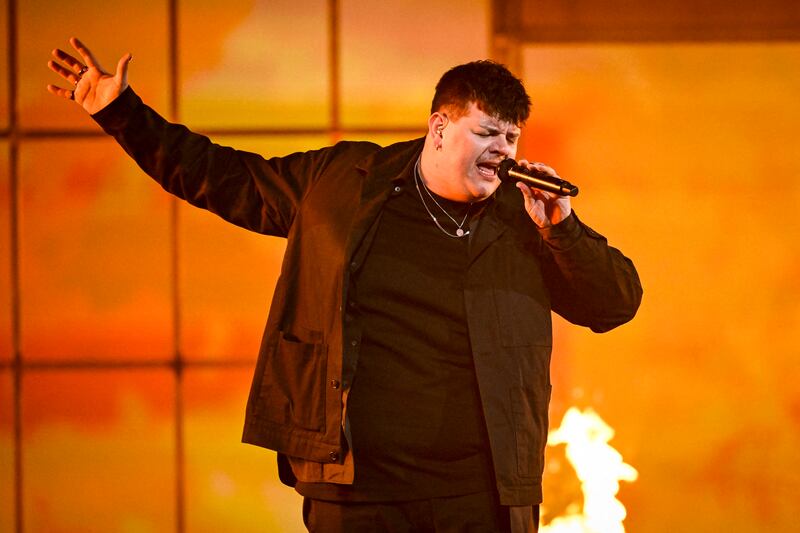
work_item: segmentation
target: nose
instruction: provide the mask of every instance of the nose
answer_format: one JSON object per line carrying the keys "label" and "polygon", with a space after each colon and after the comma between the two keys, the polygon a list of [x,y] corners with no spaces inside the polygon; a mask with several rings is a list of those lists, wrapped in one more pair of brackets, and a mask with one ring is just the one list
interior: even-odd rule
{"label": "nose", "polygon": [[491,148],[492,152],[505,158],[515,155],[516,146],[512,143],[504,136],[498,135],[495,140]]}

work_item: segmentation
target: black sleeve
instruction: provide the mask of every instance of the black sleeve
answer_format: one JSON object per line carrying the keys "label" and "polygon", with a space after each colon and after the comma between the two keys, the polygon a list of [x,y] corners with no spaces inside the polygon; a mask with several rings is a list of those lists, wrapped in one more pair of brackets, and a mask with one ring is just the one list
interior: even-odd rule
{"label": "black sleeve", "polygon": [[639,307],[643,293],[638,274],[632,262],[618,250],[608,245],[606,238],[582,223],[573,211],[568,218],[556,225],[539,230],[542,237],[542,267],[545,280],[551,295],[551,304],[554,311],[573,323],[589,327],[596,332],[607,331],[632,319]]}
{"label": "black sleeve", "polygon": [[259,155],[215,144],[205,136],[193,132],[184,126],[168,122],[143,102],[129,86],[118,98],[92,116],[105,132],[112,136],[146,173],[156,180],[164,189],[198,207],[204,208],[237,225],[256,232],[285,237],[288,233],[299,204],[330,157],[330,149],[321,150],[267,159]]}

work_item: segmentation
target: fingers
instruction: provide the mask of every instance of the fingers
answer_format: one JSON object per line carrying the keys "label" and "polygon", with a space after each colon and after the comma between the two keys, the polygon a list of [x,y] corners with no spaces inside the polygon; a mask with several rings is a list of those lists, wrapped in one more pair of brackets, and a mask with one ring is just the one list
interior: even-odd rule
{"label": "fingers", "polygon": [[59,49],[55,49],[52,51],[52,55],[76,74],[85,66],[79,61],[71,55]]}
{"label": "fingers", "polygon": [[88,67],[92,67],[97,68],[102,70],[99,64],[96,60],[91,52],[80,40],[75,37],[73,37],[68,40],[73,47],[81,56]]}
{"label": "fingers", "polygon": [[80,79],[79,74],[71,70],[65,68],[59,64],[52,60],[48,61],[48,62],[48,67],[53,71],[69,82],[73,85],[76,85]]}
{"label": "fingers", "polygon": [[533,187],[531,187],[521,181],[516,183],[517,188],[521,190],[526,199],[532,202],[540,201],[546,203],[559,196],[555,194]]}
{"label": "fingers", "polygon": [[552,199],[555,195],[529,186],[522,182],[517,182],[516,187],[522,192],[526,205],[526,209],[530,210],[534,205],[538,204],[543,205]]}
{"label": "fingers", "polygon": [[[83,61],[64,51],[57,48],[52,51],[52,55],[55,60],[49,60],[48,67],[72,85],[73,89],[65,89],[52,84],[47,85],[48,92],[69,100],[76,100],[76,92],[83,76],[91,69],[97,69],[92,73],[93,79],[97,79],[98,71],[101,77],[104,73],[91,52],[81,41],[74,37],[69,39],[70,44],[78,53]],[[82,92],[78,100],[82,103],[89,89],[84,83],[81,88]]]}
{"label": "fingers", "polygon": [[119,84],[123,91],[127,86],[127,81],[128,63],[132,60],[132,56],[129,52],[123,55],[118,62],[115,75],[115,78]]}
{"label": "fingers", "polygon": [[529,187],[525,184],[521,182],[517,182],[516,186],[521,192],[523,196],[525,210],[537,226],[541,227],[545,227],[549,225],[549,222],[547,218],[545,202],[538,195],[536,190]]}
{"label": "fingers", "polygon": [[537,162],[532,163],[533,167],[537,170],[545,173],[554,177],[558,177],[557,172],[551,167],[543,163]]}
{"label": "fingers", "polygon": [[96,68],[102,72],[102,69],[90,50],[79,40],[73,37],[69,41],[81,57],[83,61],[76,58],[72,55],[58,48],[53,50],[52,54],[54,58],[61,62],[64,66],[52,61],[47,65],[54,71],[73,84],[77,83],[85,72],[91,68]]}
{"label": "fingers", "polygon": [[551,176],[555,177],[559,177],[556,171],[551,167],[543,163],[539,162],[530,162],[524,159],[518,161],[518,165],[524,166],[529,169],[533,169]]}
{"label": "fingers", "polygon": [[70,100],[74,100],[74,91],[66,89],[61,88],[51,84],[47,85],[47,89],[50,93],[64,98]]}

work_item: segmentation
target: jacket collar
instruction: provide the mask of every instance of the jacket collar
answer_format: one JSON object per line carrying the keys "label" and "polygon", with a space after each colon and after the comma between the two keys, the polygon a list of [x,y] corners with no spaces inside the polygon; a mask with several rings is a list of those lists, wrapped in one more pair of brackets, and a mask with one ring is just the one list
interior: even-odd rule
{"label": "jacket collar", "polygon": [[413,140],[396,143],[372,153],[356,165],[356,168],[366,174],[364,191],[373,186],[378,186],[388,180],[394,183],[401,183],[407,180],[417,159],[420,155],[424,144],[424,138],[418,138]]}
{"label": "jacket collar", "polygon": [[411,174],[413,166],[422,150],[424,138],[397,143],[377,150],[355,165],[357,170],[365,175],[361,183],[361,192],[359,202],[354,217],[346,248],[346,260],[351,263],[356,251],[364,240],[370,229],[376,227],[375,223],[383,205],[395,187],[402,186]]}

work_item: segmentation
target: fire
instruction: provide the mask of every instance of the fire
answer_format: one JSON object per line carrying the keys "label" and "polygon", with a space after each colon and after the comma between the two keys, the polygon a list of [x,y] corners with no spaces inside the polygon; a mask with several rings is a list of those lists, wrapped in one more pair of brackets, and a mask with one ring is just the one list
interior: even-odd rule
{"label": "fire", "polygon": [[639,473],[631,466],[623,462],[621,454],[608,443],[614,435],[614,430],[598,416],[594,410],[588,408],[582,412],[573,406],[565,414],[560,427],[549,434],[548,445],[553,446],[560,444],[566,444],[566,456],[573,467],[581,484],[584,501],[582,511],[575,505],[568,507],[565,515],[557,517],[539,530],[545,533],[624,533],[623,521],[626,516],[625,506],[616,498],[620,481],[635,481]]}

